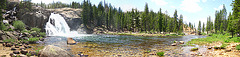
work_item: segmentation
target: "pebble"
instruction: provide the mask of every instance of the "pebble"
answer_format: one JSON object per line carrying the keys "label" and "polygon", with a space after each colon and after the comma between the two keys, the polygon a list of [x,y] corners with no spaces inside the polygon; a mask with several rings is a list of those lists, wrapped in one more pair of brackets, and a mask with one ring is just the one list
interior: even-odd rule
{"label": "pebble", "polygon": [[11,48],[11,50],[16,50],[16,48]]}
{"label": "pebble", "polygon": [[27,54],[29,52],[26,50],[21,50],[20,52],[23,54]]}
{"label": "pebble", "polygon": [[20,52],[18,51],[13,51],[14,54],[20,54]]}
{"label": "pebble", "polygon": [[13,53],[10,53],[10,56],[12,57],[16,57],[17,55]]}
{"label": "pebble", "polygon": [[15,46],[15,48],[19,48],[19,46]]}
{"label": "pebble", "polygon": [[26,55],[22,54],[18,55],[21,57],[28,57]]}

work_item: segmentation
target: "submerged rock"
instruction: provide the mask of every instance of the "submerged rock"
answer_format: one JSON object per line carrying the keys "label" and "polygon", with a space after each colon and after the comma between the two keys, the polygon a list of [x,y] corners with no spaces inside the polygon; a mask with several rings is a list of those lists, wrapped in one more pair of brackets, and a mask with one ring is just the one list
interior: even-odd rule
{"label": "submerged rock", "polygon": [[179,41],[180,44],[184,44],[184,41]]}
{"label": "submerged rock", "polygon": [[74,45],[72,44],[76,44],[76,42],[71,38],[67,38],[67,44]]}
{"label": "submerged rock", "polygon": [[41,51],[40,49],[39,55],[40,53],[39,57],[72,57],[70,53],[63,49],[62,48],[51,45],[47,45],[49,46],[45,46]]}
{"label": "submerged rock", "polygon": [[178,45],[176,44],[178,43],[174,43],[170,45],[175,46]]}

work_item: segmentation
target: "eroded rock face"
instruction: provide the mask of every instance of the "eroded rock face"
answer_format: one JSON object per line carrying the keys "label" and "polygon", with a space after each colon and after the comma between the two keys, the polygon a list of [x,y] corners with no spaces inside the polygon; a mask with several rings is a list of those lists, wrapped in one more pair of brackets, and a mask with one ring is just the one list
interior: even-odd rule
{"label": "eroded rock face", "polygon": [[39,57],[72,57],[72,55],[70,53],[63,49],[52,45],[47,45],[49,46],[45,46],[41,51],[40,49],[39,55],[40,53]]}
{"label": "eroded rock face", "polygon": [[44,28],[45,25],[48,19],[49,15],[45,15],[41,13],[37,13],[31,12],[32,13],[27,13],[21,16],[23,17],[19,19],[22,19],[23,22],[30,27],[35,27]]}
{"label": "eroded rock face", "polygon": [[29,27],[37,27],[42,29],[42,31],[44,31],[45,25],[48,20],[49,17],[51,13],[51,11],[49,11],[37,6],[33,6],[32,9],[33,7],[32,11],[24,11],[24,9],[19,10],[17,14],[18,19],[24,21],[22,22],[26,24],[24,25],[27,25]]}

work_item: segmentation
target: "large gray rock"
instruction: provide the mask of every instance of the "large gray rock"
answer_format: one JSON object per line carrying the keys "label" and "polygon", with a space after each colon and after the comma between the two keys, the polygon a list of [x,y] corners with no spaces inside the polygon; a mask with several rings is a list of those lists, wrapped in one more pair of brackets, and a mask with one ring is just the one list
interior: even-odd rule
{"label": "large gray rock", "polygon": [[39,55],[40,53],[39,57],[72,57],[72,55],[70,53],[63,49],[52,45],[47,45],[49,46],[45,46],[41,51],[40,49]]}
{"label": "large gray rock", "polygon": [[45,25],[48,20],[51,13],[51,11],[49,11],[37,6],[32,6],[32,11],[27,11],[24,9],[19,9],[18,13],[17,14],[18,19],[22,20],[25,24],[26,25],[29,27],[37,27],[42,29],[42,31],[46,31],[44,30],[45,26]]}
{"label": "large gray rock", "polygon": [[27,13],[23,14],[21,18],[20,18],[27,26],[32,27],[38,27],[43,29],[45,25],[48,20],[48,16],[50,15],[45,15],[41,13],[37,13],[31,12],[32,13]]}

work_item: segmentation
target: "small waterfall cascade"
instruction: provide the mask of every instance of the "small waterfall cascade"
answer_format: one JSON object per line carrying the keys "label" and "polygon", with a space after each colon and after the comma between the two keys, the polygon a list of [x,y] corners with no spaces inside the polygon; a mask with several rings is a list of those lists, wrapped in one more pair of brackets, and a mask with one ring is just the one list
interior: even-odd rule
{"label": "small waterfall cascade", "polygon": [[70,28],[63,17],[59,14],[51,13],[51,14],[47,23],[46,24],[45,31],[46,29],[46,35],[49,36],[61,36],[72,37],[83,36],[87,36],[87,34],[78,34],[78,32],[76,31],[70,31]]}
{"label": "small waterfall cascade", "polygon": [[59,36],[63,35],[67,33],[70,33],[70,29],[68,25],[62,16],[58,14],[51,13],[51,14],[47,23],[46,24],[46,28],[45,28],[47,36]]}

